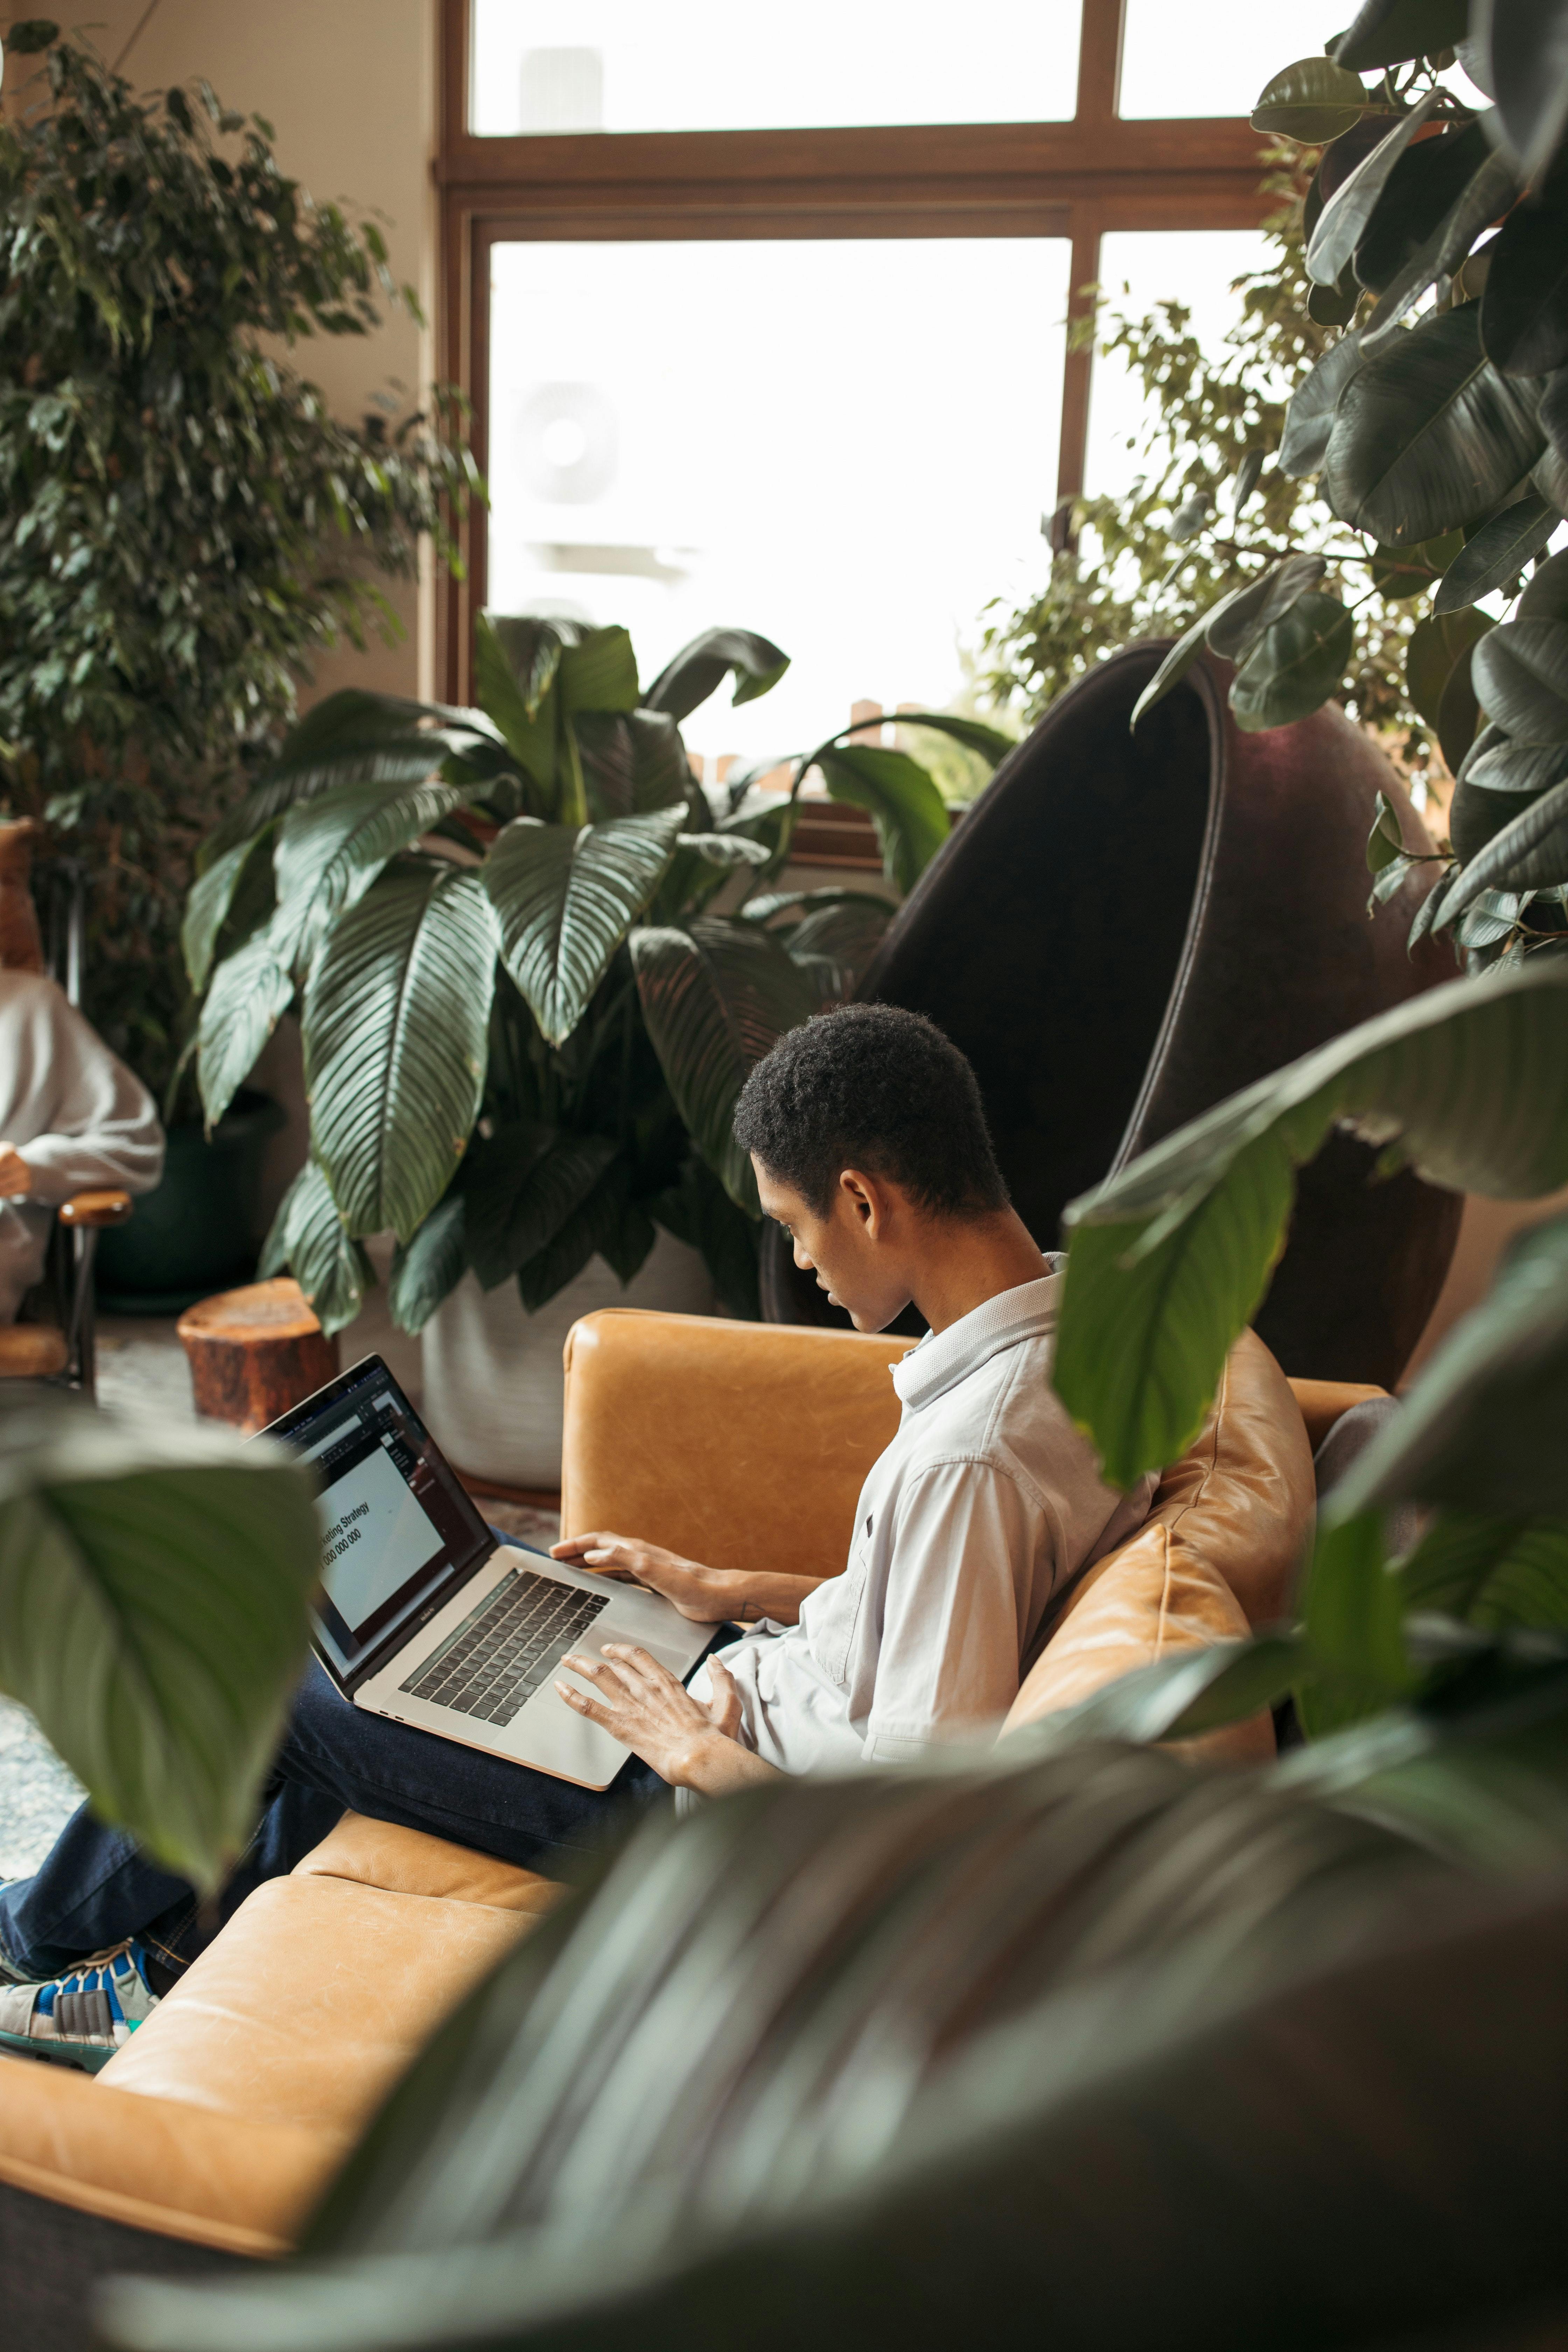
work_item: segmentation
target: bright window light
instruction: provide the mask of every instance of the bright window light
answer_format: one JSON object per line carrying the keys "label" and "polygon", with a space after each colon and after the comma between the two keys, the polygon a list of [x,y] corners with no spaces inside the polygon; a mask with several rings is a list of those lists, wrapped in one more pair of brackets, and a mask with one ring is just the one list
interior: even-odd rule
{"label": "bright window light", "polygon": [[1080,0],[976,0],[958,10],[944,0],[902,0],[898,8],[856,0],[801,0],[770,16],[737,8],[732,0],[579,0],[568,10],[536,0],[472,0],[471,129],[482,136],[604,131],[616,132],[1066,120],[1076,103]]}
{"label": "bright window light", "polygon": [[1357,10],[1353,0],[1295,0],[1288,11],[1252,0],[1190,0],[1177,7],[1169,0],[1127,0],[1119,110],[1123,118],[1247,117],[1268,82],[1287,65],[1323,51],[1326,43],[1345,29]]}
{"label": "bright window light", "polygon": [[694,753],[757,759],[804,748],[848,719],[855,701],[943,707],[964,687],[960,645],[974,643],[986,601],[1034,593],[1046,564],[1039,527],[1055,491],[1068,262],[1065,239],[505,243],[493,248],[488,604],[500,612],[550,611],[630,627],[646,678],[701,628],[731,624],[759,629],[792,655],[793,668],[771,695],[734,710],[722,693],[695,714],[685,730]]}

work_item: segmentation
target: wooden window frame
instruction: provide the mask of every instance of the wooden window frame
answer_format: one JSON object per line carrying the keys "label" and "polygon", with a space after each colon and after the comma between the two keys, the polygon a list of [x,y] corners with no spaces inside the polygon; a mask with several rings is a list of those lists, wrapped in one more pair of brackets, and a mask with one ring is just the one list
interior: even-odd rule
{"label": "wooden window frame", "polygon": [[[1084,0],[1075,117],[1064,122],[645,133],[475,136],[468,126],[470,0],[440,0],[439,339],[442,375],[470,401],[472,446],[481,472],[488,463],[489,249],[497,241],[1047,236],[1070,239],[1070,311],[1079,314],[1099,275],[1100,239],[1110,230],[1255,227],[1264,214],[1258,134],[1241,119],[1122,120],[1117,112],[1125,0]],[[438,671],[448,700],[471,700],[472,620],[486,600],[486,515],[476,508],[461,531],[467,579],[447,582],[439,600]],[[1066,356],[1056,494],[1058,504],[1083,488],[1092,357],[1087,348]]]}

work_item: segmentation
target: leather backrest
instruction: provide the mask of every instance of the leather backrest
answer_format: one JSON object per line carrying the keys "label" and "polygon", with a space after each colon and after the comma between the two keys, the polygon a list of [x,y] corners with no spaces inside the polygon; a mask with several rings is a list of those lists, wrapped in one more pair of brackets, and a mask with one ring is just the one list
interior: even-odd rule
{"label": "leather backrest", "polygon": [[900,1408],[887,1370],[912,1344],[906,1339],[626,1309],[595,1312],[574,1326],[566,1342],[562,1508],[563,1535],[601,1528],[644,1538],[710,1566],[825,1577],[841,1573],[847,1557],[857,1499],[867,1471],[896,1433]]}
{"label": "leather backrest", "polygon": [[[1313,1521],[1316,1487],[1305,1423],[1289,1384],[1262,1341],[1247,1331],[1233,1346],[1209,1419],[1194,1445],[1163,1474],[1149,1517],[1132,1537],[1097,1564],[1077,1587],[1005,1721],[1005,1732],[1074,1704],[1121,1675],[1177,1651],[1235,1638],[1287,1614]],[[1257,1723],[1225,1738],[1223,1752],[1244,1755],[1272,1752],[1272,1735]]]}

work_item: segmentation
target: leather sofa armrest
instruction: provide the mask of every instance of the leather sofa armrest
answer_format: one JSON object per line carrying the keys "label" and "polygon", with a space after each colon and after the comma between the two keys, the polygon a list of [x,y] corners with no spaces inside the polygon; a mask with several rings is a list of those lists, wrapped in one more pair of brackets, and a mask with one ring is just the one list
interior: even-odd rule
{"label": "leather sofa armrest", "polygon": [[651,1540],[707,1565],[823,1577],[841,1572],[847,1559],[857,1497],[867,1472],[896,1432],[900,1410],[888,1371],[911,1343],[893,1337],[612,1308],[587,1316],[574,1326],[566,1341],[562,1524],[565,1535],[599,1528]]}
{"label": "leather sofa armrest", "polygon": [[1374,1385],[1292,1378],[1289,1382],[1306,1425],[1310,1445],[1314,1454],[1338,1420],[1358,1403],[1385,1396],[1389,1392]]}
{"label": "leather sofa armrest", "polygon": [[174,2101],[117,2092],[86,2074],[59,2065],[0,2054],[0,2181],[68,2208],[139,2229],[238,2254],[270,2257],[287,2252],[351,2145],[349,2139],[298,2126],[238,2118]]}

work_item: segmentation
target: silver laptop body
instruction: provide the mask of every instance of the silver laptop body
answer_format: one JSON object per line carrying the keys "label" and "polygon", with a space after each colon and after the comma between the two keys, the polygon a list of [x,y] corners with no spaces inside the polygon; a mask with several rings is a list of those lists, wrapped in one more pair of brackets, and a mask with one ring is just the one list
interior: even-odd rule
{"label": "silver laptop body", "polygon": [[569,1708],[552,1686],[567,1651],[595,1656],[606,1642],[636,1643],[683,1679],[698,1663],[716,1629],[689,1621],[658,1595],[597,1577],[497,1539],[380,1357],[367,1357],[272,1424],[265,1433],[289,1444],[321,1479],[324,1565],[313,1611],[314,1649],[339,1690],[357,1706],[595,1790],[605,1789],[629,1758],[623,1744]]}

